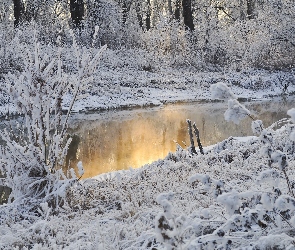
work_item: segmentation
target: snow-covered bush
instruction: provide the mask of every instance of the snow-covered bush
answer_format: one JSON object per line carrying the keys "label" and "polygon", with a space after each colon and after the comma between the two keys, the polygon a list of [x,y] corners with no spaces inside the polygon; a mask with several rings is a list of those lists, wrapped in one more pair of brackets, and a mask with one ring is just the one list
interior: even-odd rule
{"label": "snow-covered bush", "polygon": [[230,99],[236,99],[236,97],[232,91],[226,84],[222,82],[217,82],[219,83],[213,84],[210,87],[210,89],[212,97],[213,98],[225,100]]}
{"label": "snow-covered bush", "polygon": [[[288,123],[277,131],[271,127],[264,129],[261,121],[258,121],[259,129],[254,131],[262,130],[262,136],[250,138],[247,142],[239,142],[232,138],[216,145],[213,149],[207,150],[204,156],[187,157],[176,160],[181,162],[192,163],[196,173],[188,179],[193,191],[197,191],[199,195],[197,199],[199,208],[188,214],[176,210],[182,199],[172,202],[167,200],[165,192],[156,199],[163,207],[165,213],[159,213],[156,220],[156,233],[163,244],[170,249],[231,249],[235,248],[244,249],[291,249],[295,247],[292,237],[294,237],[295,200],[294,195],[294,169],[288,167],[288,161],[294,162],[294,145],[289,138],[293,124]],[[182,215],[185,227],[175,229],[175,219]],[[272,153],[259,149],[267,145],[271,146]],[[201,208],[201,200],[209,202],[205,208]],[[203,226],[210,223],[210,230],[206,231]],[[280,241],[274,241],[273,238],[280,239]],[[271,166],[267,165],[271,160]],[[183,235],[187,237],[178,238]],[[177,158],[168,157],[175,160]]]}
{"label": "snow-covered bush", "polygon": [[213,84],[210,86],[210,90],[212,95],[212,98],[215,98],[224,100],[228,100],[228,108],[224,114],[225,120],[235,122],[233,123],[239,124],[239,122],[247,116],[254,120],[251,115],[250,111],[243,105],[237,100],[237,98],[231,90],[226,84],[222,82],[217,82],[219,83]]}
{"label": "snow-covered bush", "polygon": [[[12,189],[9,201],[22,204],[33,204],[41,200],[48,203],[54,207],[60,205],[64,202],[67,186],[77,179],[75,175],[64,174],[65,158],[71,138],[67,140],[67,133],[68,120],[74,104],[81,94],[92,80],[93,74],[100,59],[101,54],[106,47],[101,48],[92,59],[88,54],[82,53],[73,36],[73,48],[76,59],[76,70],[67,75],[63,70],[63,62],[61,58],[61,47],[56,48],[56,55],[52,57],[48,56],[42,49],[40,44],[35,37],[33,52],[28,48],[23,51],[24,70],[18,73],[9,73],[5,79],[5,91],[18,113],[25,117],[18,121],[15,127],[11,124],[0,134],[6,145],[1,147],[1,163],[0,170],[4,177],[4,184]],[[63,117],[62,103],[66,96],[70,99],[66,115]],[[82,164],[77,166],[82,174]]]}

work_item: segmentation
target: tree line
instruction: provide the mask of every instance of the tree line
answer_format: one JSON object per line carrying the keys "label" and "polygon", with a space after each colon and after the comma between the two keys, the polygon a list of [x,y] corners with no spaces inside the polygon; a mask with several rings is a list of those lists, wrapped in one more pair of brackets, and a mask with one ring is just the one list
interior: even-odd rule
{"label": "tree line", "polygon": [[[139,26],[143,29],[148,31],[151,27],[151,15],[155,15],[157,8],[164,10],[171,18],[179,21],[183,21],[185,27],[190,30],[194,30],[194,18],[197,14],[196,11],[201,11],[205,8],[212,5],[216,10],[216,15],[222,13],[232,19],[235,20],[230,12],[235,12],[227,7],[228,3],[225,1],[207,1],[185,0],[167,0],[159,3],[157,0],[134,1],[128,0],[118,0],[113,2],[118,6],[122,15],[122,24],[125,24],[131,8],[135,8]],[[25,22],[36,21],[40,18],[40,14],[55,9],[58,4],[68,5],[72,24],[77,28],[82,28],[84,19],[96,17],[97,7],[98,7],[107,2],[108,1],[95,0],[91,1],[87,0],[68,0],[70,1],[60,0],[38,1],[34,0],[30,1],[20,0],[13,0],[14,18],[14,26],[16,27]],[[239,5],[246,5],[241,12],[241,18],[254,19],[256,14],[255,7],[256,0],[241,0]],[[57,12],[55,17],[58,17]],[[87,17],[85,14],[87,11]]]}
{"label": "tree line", "polygon": [[[178,63],[182,63],[199,66],[201,61],[205,64],[211,63],[221,65],[234,65],[239,68],[241,64],[246,67],[259,67],[274,68],[289,67],[295,64],[295,47],[294,43],[295,25],[295,6],[292,0],[201,0],[50,0],[43,1],[36,0],[0,0],[0,24],[6,31],[13,28],[12,21],[16,30],[35,29],[41,30],[39,37],[44,42],[53,43],[59,35],[64,43],[70,43],[69,29],[74,30],[80,43],[87,46],[100,46],[107,44],[109,48],[114,50],[124,48],[131,49],[138,48],[153,54],[153,58],[158,57],[161,61],[166,55],[173,65],[176,57]],[[95,44],[92,43],[97,25],[99,29]]]}

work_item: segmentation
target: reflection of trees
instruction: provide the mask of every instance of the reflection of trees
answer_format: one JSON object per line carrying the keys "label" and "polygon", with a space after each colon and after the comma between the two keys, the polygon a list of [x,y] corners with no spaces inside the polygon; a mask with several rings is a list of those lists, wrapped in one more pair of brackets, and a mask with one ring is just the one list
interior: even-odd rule
{"label": "reflection of trees", "polygon": [[67,152],[66,161],[66,167],[68,167],[73,161],[73,163],[77,163],[78,159],[77,154],[80,141],[80,137],[78,135],[75,135],[71,136],[72,140],[70,144]]}
{"label": "reflection of trees", "polygon": [[185,146],[183,142],[184,142],[188,145],[185,139],[187,138],[187,124],[185,120],[181,120],[179,126],[177,130],[177,135],[176,139],[177,143],[181,145],[181,146]]}
{"label": "reflection of trees", "polygon": [[122,131],[119,127],[118,132],[118,137],[117,144],[116,153],[118,165],[119,165],[119,164],[122,160],[124,156],[123,154],[124,150],[128,150],[125,146],[125,144],[123,148],[123,138]]}
{"label": "reflection of trees", "polygon": [[0,205],[4,204],[2,203],[7,203],[9,196],[11,192],[11,189],[9,187],[3,186],[0,185]]}

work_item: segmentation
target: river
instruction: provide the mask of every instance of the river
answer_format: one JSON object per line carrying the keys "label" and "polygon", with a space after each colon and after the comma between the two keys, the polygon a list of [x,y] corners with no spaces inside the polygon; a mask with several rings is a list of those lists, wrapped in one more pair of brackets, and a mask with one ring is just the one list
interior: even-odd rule
{"label": "river", "polygon": [[[83,178],[93,177],[99,174],[117,170],[132,168],[137,168],[143,165],[164,157],[170,152],[175,152],[177,144],[184,148],[189,147],[189,137],[187,131],[187,126],[186,119],[189,119],[196,123],[200,131],[200,136],[203,146],[211,145],[223,140],[231,136],[244,136],[253,135],[251,129],[251,118],[246,118],[238,125],[224,120],[224,113],[227,108],[227,103],[223,102],[196,102],[192,103],[187,103],[169,104],[158,107],[146,108],[141,108],[126,110],[115,110],[89,114],[76,114],[71,118],[69,131],[73,138],[68,154],[67,160],[72,166],[76,166],[78,161],[82,161],[85,171]],[[244,103],[250,111],[267,126],[282,118],[288,117],[286,113],[288,109],[292,108],[294,103],[294,97],[287,98],[274,98],[270,100],[251,102]]]}

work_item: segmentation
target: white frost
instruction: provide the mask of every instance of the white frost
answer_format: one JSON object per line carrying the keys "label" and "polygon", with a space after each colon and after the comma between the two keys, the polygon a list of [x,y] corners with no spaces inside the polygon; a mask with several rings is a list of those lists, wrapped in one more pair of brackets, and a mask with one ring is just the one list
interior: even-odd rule
{"label": "white frost", "polygon": [[211,180],[209,175],[205,174],[196,174],[194,175],[189,178],[189,182],[192,183],[196,181],[197,180],[201,182],[205,187],[206,190],[209,190],[211,186]]}
{"label": "white frost", "polygon": [[287,158],[285,154],[282,152],[278,150],[277,150],[271,154],[271,160],[274,162],[279,164],[279,166],[280,170],[284,170],[287,166],[288,164],[286,158]]}
{"label": "white frost", "polygon": [[291,115],[291,119],[294,124],[295,122],[295,108],[291,108],[293,109],[288,110],[287,113],[290,117]]}
{"label": "white frost", "polygon": [[251,127],[253,132],[253,134],[260,135],[264,128],[263,124],[261,120],[254,120],[256,121],[252,121]]}
{"label": "white frost", "polygon": [[81,177],[84,173],[84,169],[81,161],[79,161],[77,165],[78,169],[78,172]]}
{"label": "white frost", "polygon": [[295,130],[291,132],[290,135],[290,140],[295,141]]}
{"label": "white frost", "polygon": [[224,114],[225,120],[234,122],[235,124],[239,124],[239,122],[247,116],[250,115],[250,111],[247,109],[236,100],[235,99],[231,99],[229,100],[228,101],[228,108]]}
{"label": "white frost", "polygon": [[230,98],[236,99],[236,97],[229,87],[224,83],[222,82],[218,82],[218,83],[211,85],[210,89],[211,93],[213,99],[221,99],[226,100]]}
{"label": "white frost", "polygon": [[239,193],[234,190],[231,192],[222,194],[217,197],[217,201],[225,206],[226,209],[229,215],[233,215],[236,210],[238,210],[241,204],[239,197]]}

